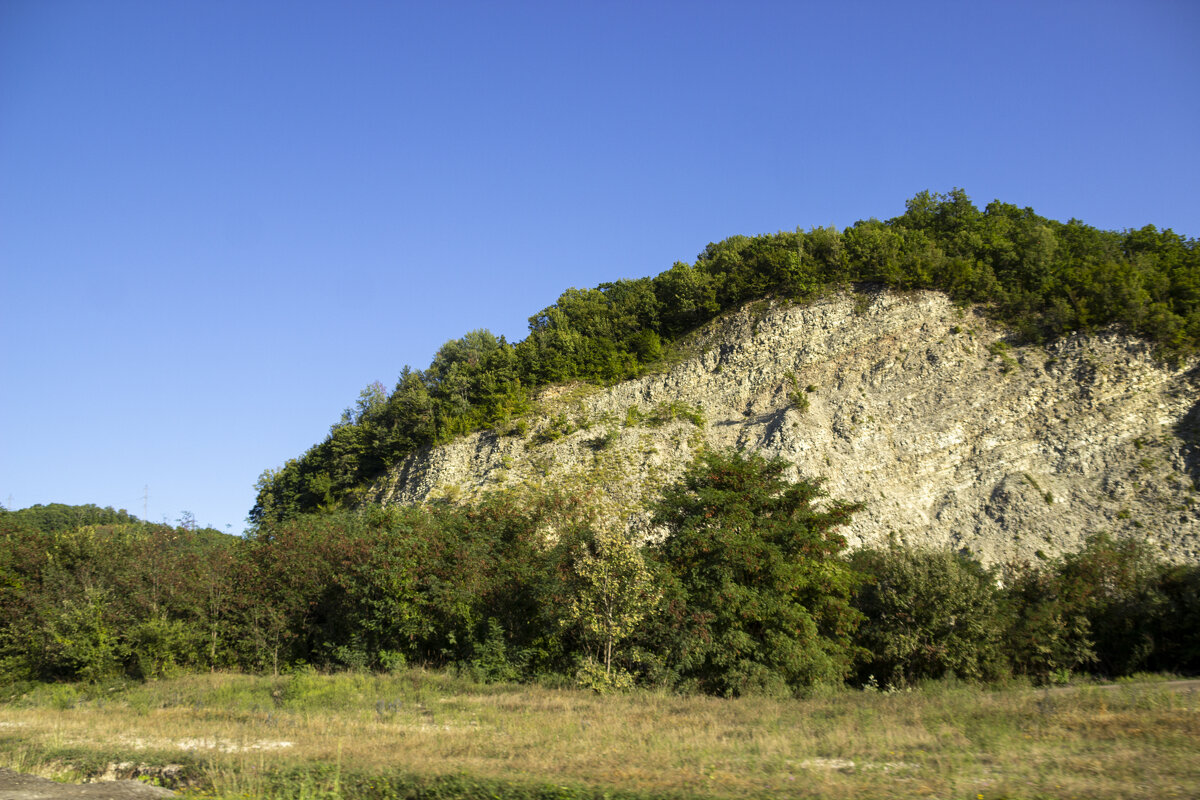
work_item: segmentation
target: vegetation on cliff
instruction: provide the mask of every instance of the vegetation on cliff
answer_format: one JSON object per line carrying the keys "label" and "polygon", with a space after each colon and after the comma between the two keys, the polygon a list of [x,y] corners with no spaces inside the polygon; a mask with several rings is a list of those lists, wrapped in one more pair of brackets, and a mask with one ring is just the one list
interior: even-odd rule
{"label": "vegetation on cliff", "polygon": [[939,289],[961,303],[976,303],[1027,341],[1044,341],[1063,334],[1114,325],[1152,341],[1165,357],[1200,351],[1200,252],[1194,240],[1152,226],[1120,232],[1098,230],[1075,219],[1062,224],[1009,204],[993,202],[980,211],[960,189],[944,195],[922,193],[908,201],[905,214],[887,221],[865,220],[843,230],[823,228],[750,237],[736,236],[706,247],[693,264],[678,263],[655,277],[605,283],[593,289],[567,289],[555,304],[529,318],[529,335],[515,345],[482,329],[443,344],[426,370],[404,369],[392,390],[378,384],[368,387],[323,440],[301,456],[261,475],[251,519],[257,524],[306,512],[355,506],[372,480],[409,453],[481,427],[503,426],[530,410],[533,394],[545,385],[572,380],[614,383],[653,369],[679,338],[722,313],[763,297],[805,301],[831,289],[866,283],[900,289]]}

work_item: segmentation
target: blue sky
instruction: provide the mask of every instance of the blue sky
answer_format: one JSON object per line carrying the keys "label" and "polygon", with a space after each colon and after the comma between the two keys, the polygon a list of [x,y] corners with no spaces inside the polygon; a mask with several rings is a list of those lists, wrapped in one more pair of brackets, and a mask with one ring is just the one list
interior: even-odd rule
{"label": "blue sky", "polygon": [[220,530],[242,531],[258,475],[317,443],[366,384],[392,385],[405,363],[423,369],[441,343],[478,327],[521,340],[529,318],[570,287],[654,274],[725,237],[897,216],[914,193],[963,187],[981,207],[993,198],[1109,229],[1157,225],[1200,236],[1200,5],[1189,0],[1122,2],[497,2],[485,3],[0,0],[0,502],[10,509],[51,502],[108,504],[172,523],[186,510]]}

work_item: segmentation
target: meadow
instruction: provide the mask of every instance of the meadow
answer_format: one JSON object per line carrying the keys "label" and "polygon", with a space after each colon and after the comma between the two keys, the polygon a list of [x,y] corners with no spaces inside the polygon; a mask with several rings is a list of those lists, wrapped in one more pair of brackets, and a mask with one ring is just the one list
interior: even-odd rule
{"label": "meadow", "polygon": [[0,766],[67,781],[136,776],[163,783],[188,796],[225,799],[483,797],[522,798],[966,798],[1183,798],[1200,796],[1200,695],[1145,680],[1112,687],[1034,688],[1019,684],[988,688],[943,681],[902,692],[818,689],[805,698],[717,698],[641,690],[609,694],[534,685],[476,683],[452,672],[406,669],[390,673],[349,672],[326,674],[304,669],[278,677],[228,673],[194,674],[138,684],[28,684],[8,687],[0,702]]}

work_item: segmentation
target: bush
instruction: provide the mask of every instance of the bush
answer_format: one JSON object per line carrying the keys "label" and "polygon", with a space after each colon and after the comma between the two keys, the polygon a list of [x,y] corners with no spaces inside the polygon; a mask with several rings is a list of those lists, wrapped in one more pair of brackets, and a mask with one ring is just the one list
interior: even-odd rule
{"label": "bush", "polygon": [[74,679],[98,681],[117,676],[156,677],[180,668],[224,665],[227,653],[229,598],[229,559],[238,540],[216,532],[134,523],[130,524],[86,526],[75,530],[44,532],[18,528],[0,529],[0,678],[45,680]]}
{"label": "bush", "polygon": [[1028,677],[1039,683],[1057,682],[1095,661],[1095,654],[1092,644],[1091,625],[1086,615],[1063,591],[1061,580],[1054,570],[1028,564],[1010,565],[1005,569],[1003,594],[1006,616],[1005,648],[1014,672]]}
{"label": "bush", "polygon": [[1154,655],[1152,666],[1156,669],[1192,674],[1200,671],[1200,566],[1190,564],[1167,567],[1160,577],[1160,589],[1168,604],[1158,626],[1158,646]]}
{"label": "bush", "polygon": [[1098,668],[1108,676],[1127,675],[1153,665],[1157,651],[1162,652],[1162,632],[1172,610],[1172,603],[1163,591],[1162,579],[1167,567],[1145,543],[1132,539],[1117,539],[1101,534],[1089,539],[1082,550],[1064,557],[1056,566],[1061,595],[1070,613],[1083,615],[1089,623]]}
{"label": "bush", "polygon": [[863,575],[863,583],[853,603],[865,617],[855,641],[864,651],[857,672],[862,683],[872,676],[883,685],[910,685],[920,680],[953,675],[966,680],[990,680],[1004,674],[1006,666],[1001,647],[1003,627],[994,576],[970,556],[948,550],[891,548],[855,551],[848,563]]}

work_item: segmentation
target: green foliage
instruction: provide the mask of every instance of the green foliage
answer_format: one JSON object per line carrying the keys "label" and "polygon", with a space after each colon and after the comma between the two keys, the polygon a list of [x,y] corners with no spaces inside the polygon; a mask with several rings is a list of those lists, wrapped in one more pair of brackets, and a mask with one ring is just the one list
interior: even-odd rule
{"label": "green foliage", "polygon": [[1163,567],[1159,577],[1158,590],[1166,601],[1163,613],[1156,623],[1157,640],[1151,666],[1157,669],[1193,674],[1200,672],[1200,566],[1191,564]]}
{"label": "green foliage", "polygon": [[615,444],[619,437],[618,431],[612,429],[608,429],[587,441],[586,445],[591,449],[597,452],[607,450]]}
{"label": "green foliage", "polygon": [[1161,626],[1172,610],[1170,599],[1163,593],[1162,581],[1165,564],[1142,542],[1132,539],[1114,539],[1103,534],[1091,537],[1081,551],[1066,555],[1056,567],[1059,589],[1069,609],[1086,617],[1089,624],[1097,667],[1109,676],[1126,675],[1152,666],[1161,643]]}
{"label": "green foliage", "polygon": [[178,669],[224,665],[230,655],[223,644],[232,610],[225,580],[235,539],[218,533],[137,523],[120,525],[100,525],[50,533],[0,525],[0,670],[7,679],[41,679],[80,678],[96,681],[114,676],[157,677]]}
{"label": "green foliage", "polygon": [[249,543],[245,562],[250,594],[259,600],[247,610],[246,627],[261,668],[278,669],[280,664],[298,661],[324,666],[388,668],[398,662],[463,666],[483,680],[507,680],[565,668],[570,663],[561,616],[568,601],[566,559],[581,530],[590,524],[585,497],[500,491],[471,506],[438,505],[426,508],[368,508],[358,512],[307,515],[265,525]]}
{"label": "green foliage", "polygon": [[1085,612],[1069,595],[1054,568],[1027,564],[1012,564],[1005,569],[1003,599],[1008,626],[1005,636],[1006,648],[1012,669],[1016,674],[1028,676],[1038,683],[1052,682],[1058,676],[1067,676],[1088,666],[1095,660],[1090,622]]}
{"label": "green foliage", "polygon": [[0,516],[6,517],[8,525],[23,526],[46,533],[55,533],[67,531],[89,525],[113,525],[137,522],[137,518],[130,514],[124,509],[115,510],[110,506],[101,508],[92,504],[80,505],[69,505],[56,503],[45,505],[40,504],[14,511],[7,510],[0,506]]}
{"label": "green foliage", "polygon": [[514,657],[510,650],[505,632],[496,618],[489,618],[487,622],[487,632],[482,641],[476,646],[474,654],[470,661],[470,673],[475,680],[486,683],[501,682],[518,682],[524,675],[523,664],[514,663]]}
{"label": "green foliage", "polygon": [[568,591],[570,599],[563,622],[578,627],[584,641],[595,646],[607,679],[613,677],[613,659],[616,648],[631,636],[660,599],[660,591],[653,585],[651,575],[637,546],[624,531],[616,530],[611,524],[598,529],[586,528],[568,546]]}
{"label": "green foliage", "polygon": [[581,688],[588,689],[600,694],[631,690],[634,685],[634,676],[626,670],[601,663],[589,656],[581,661],[575,675],[575,684]]}
{"label": "green foliage", "polygon": [[885,549],[864,549],[851,554],[850,565],[863,574],[863,584],[853,603],[865,618],[856,640],[866,653],[858,668],[860,682],[872,678],[884,685],[902,686],[952,675],[965,680],[991,680],[1005,673],[1005,659],[1002,648],[1003,624],[994,576],[971,557],[948,550],[905,549],[893,546]]}
{"label": "green foliage", "polygon": [[1011,346],[1006,342],[1001,339],[990,344],[988,347],[989,352],[1001,360],[1001,372],[1007,373],[1018,368],[1019,364],[1010,354]]}
{"label": "green foliage", "polygon": [[547,444],[569,435],[580,429],[579,424],[565,414],[558,414],[547,422],[544,428],[534,438],[534,444]]}
{"label": "green foliage", "polygon": [[1041,680],[1087,667],[1114,678],[1147,669],[1193,671],[1200,663],[1200,569],[1194,565],[1172,565],[1163,561],[1146,543],[1097,535],[1090,538],[1084,548],[1038,568],[1027,565],[1008,568],[1005,580],[1010,630],[1006,638],[1015,670]]}
{"label": "green foliage", "polygon": [[657,427],[679,419],[685,420],[698,427],[702,427],[706,424],[702,409],[682,401],[671,401],[656,404],[642,419],[652,427]]}
{"label": "green foliage", "polygon": [[709,452],[698,457],[678,483],[667,488],[655,509],[653,524],[666,528],[666,538],[653,550],[664,592],[659,638],[680,683],[718,694],[735,695],[750,692],[787,693],[822,682],[839,682],[850,668],[850,636],[859,616],[848,603],[854,574],[835,557],[846,544],[834,530],[862,506],[833,501],[825,511],[813,505],[823,494],[817,483],[785,481],[786,462],[749,455]]}
{"label": "green foliage", "polygon": [[787,394],[789,404],[794,408],[801,413],[807,412],[810,406],[808,394],[816,389],[810,385],[802,391],[799,386],[798,380],[795,374],[789,371],[786,376],[790,385],[790,389]]}
{"label": "green foliage", "polygon": [[735,453],[705,453],[653,508],[653,522],[666,536],[644,551],[627,538],[598,495],[575,490],[498,492],[473,504],[322,512],[264,524],[249,538],[143,524],[95,526],[47,534],[0,516],[0,681],[86,680],[94,682],[165,677],[186,670],[236,667],[290,675],[295,693],[304,694],[306,668],[394,669],[404,664],[451,667],[480,681],[551,680],[609,692],[635,683],[720,694],[791,693],[853,675],[868,685],[906,684],[946,675],[982,681],[1011,672],[1047,683],[1090,668],[1113,677],[1144,669],[1192,671],[1200,667],[1200,566],[1167,564],[1142,543],[1098,536],[1077,554],[1004,569],[1002,580],[961,554],[942,551],[864,550],[842,559],[843,540],[835,531],[859,506],[825,501],[816,482],[784,480],[787,464]]}

